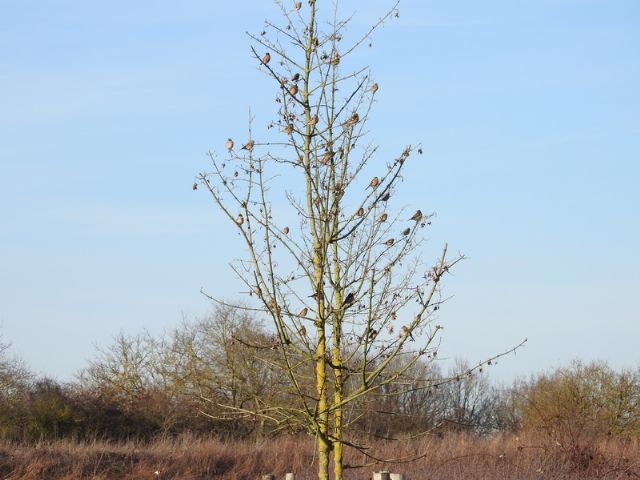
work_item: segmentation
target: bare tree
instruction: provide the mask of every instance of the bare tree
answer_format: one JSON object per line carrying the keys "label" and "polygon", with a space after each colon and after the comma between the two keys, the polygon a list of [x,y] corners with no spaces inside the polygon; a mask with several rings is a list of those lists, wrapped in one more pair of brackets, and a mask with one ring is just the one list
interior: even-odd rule
{"label": "bare tree", "polygon": [[[210,315],[191,321],[185,320],[175,329],[155,336],[148,332],[136,335],[117,334],[112,344],[98,350],[98,354],[78,376],[80,390],[99,394],[127,411],[136,410],[143,406],[145,412],[153,413],[151,398],[155,398],[155,420],[165,432],[171,431],[182,418],[187,404],[193,406],[208,416],[219,417],[218,403],[244,409],[249,404],[256,408],[263,402],[280,403],[284,376],[282,371],[270,369],[265,361],[269,355],[274,358],[278,353],[272,350],[263,353],[259,359],[255,356],[253,346],[271,341],[261,324],[249,315],[237,309],[218,307]],[[260,435],[265,432],[264,418],[256,417],[248,421],[223,425],[237,436],[253,431]],[[242,343],[233,339],[242,338]],[[188,411],[193,417],[193,409]]]}
{"label": "bare tree", "polygon": [[496,402],[496,393],[490,384],[485,372],[481,371],[473,375],[464,375],[469,369],[468,361],[457,358],[451,368],[448,377],[455,380],[448,383],[443,387],[445,403],[445,415],[446,427],[451,430],[485,433],[491,430],[491,421]]}
{"label": "bare tree", "polygon": [[28,397],[28,391],[34,377],[22,360],[11,351],[11,344],[5,341],[0,332],[0,438],[18,438],[24,430],[25,405]]}
{"label": "bare tree", "polygon": [[0,398],[10,397],[26,386],[27,382],[31,379],[32,375],[25,366],[22,360],[11,354],[11,344],[4,341],[0,334]]}
{"label": "bare tree", "polygon": [[[256,357],[255,346],[273,344],[273,340],[260,323],[244,311],[220,305],[213,313],[195,322],[184,322],[180,329],[175,330],[165,349],[172,352],[171,359],[162,363],[165,369],[172,371],[172,377],[176,379],[177,389],[187,395],[204,401],[200,409],[205,415],[215,418],[220,417],[218,405],[222,404],[239,409],[259,409],[263,403],[273,404],[282,402],[282,391],[287,382],[282,370],[270,368],[270,364],[277,359],[278,352],[270,348]],[[239,422],[232,425],[236,434],[250,428],[259,436],[268,433],[265,429],[266,423],[263,417],[255,416],[248,422]]]}
{"label": "bare tree", "polygon": [[278,1],[283,21],[279,24],[266,22],[264,32],[250,36],[256,65],[275,83],[277,112],[263,139],[254,134],[254,119],[250,116],[248,137],[237,143],[229,137],[223,156],[210,152],[212,170],[199,174],[193,188],[205,187],[224,216],[234,225],[246,248],[246,257],[231,264],[252,304],[244,309],[265,314],[273,320],[274,336],[269,342],[252,345],[259,359],[262,352],[277,351],[279,355],[264,357],[266,364],[287,374],[287,389],[275,404],[264,402],[255,407],[227,405],[228,418],[258,416],[277,425],[300,425],[316,438],[320,479],[328,479],[331,453],[336,480],[344,477],[343,447],[355,447],[369,457],[372,464],[382,460],[348,434],[363,413],[349,407],[373,393],[433,388],[428,378],[417,383],[407,375],[420,359],[431,361],[437,357],[440,326],[433,322],[443,301],[439,284],[463,256],[449,257],[446,245],[434,264],[428,265],[420,260],[421,230],[431,224],[431,216],[423,211],[392,208],[405,168],[411,164],[411,157],[422,152],[420,145],[406,145],[395,158],[377,160],[377,146],[367,139],[366,124],[380,87],[372,79],[369,68],[346,67],[355,50],[370,43],[371,35],[386,22],[398,16],[397,3],[359,36],[347,36],[346,28],[351,18],[340,19],[336,4],[312,0],[287,4]]}

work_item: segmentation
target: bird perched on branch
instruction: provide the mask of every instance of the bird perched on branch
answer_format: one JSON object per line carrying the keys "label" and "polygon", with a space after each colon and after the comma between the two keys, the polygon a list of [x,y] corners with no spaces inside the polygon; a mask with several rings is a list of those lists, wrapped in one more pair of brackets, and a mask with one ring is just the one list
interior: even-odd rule
{"label": "bird perched on branch", "polygon": [[297,85],[295,84],[294,84],[289,87],[288,92],[289,92],[291,96],[295,96],[298,93],[299,89]]}
{"label": "bird perched on branch", "polygon": [[306,317],[308,313],[308,309],[309,308],[305,307],[299,312],[298,316],[301,317]]}
{"label": "bird perched on branch", "polygon": [[388,239],[385,243],[385,245],[390,246],[392,246],[394,244],[394,240],[395,239],[392,238]]}
{"label": "bird perched on branch", "polygon": [[291,81],[294,82],[298,82],[300,78],[300,74],[298,73],[296,73],[292,76]]}
{"label": "bird perched on branch", "polygon": [[321,157],[321,162],[323,166],[324,166],[328,165],[332,158],[333,158],[334,152],[330,151],[328,151],[324,153],[322,159]]}
{"label": "bird perched on branch", "polygon": [[381,201],[386,202],[388,201],[390,197],[390,193],[388,192],[386,192],[380,199]]}
{"label": "bird perched on branch", "polygon": [[378,177],[376,176],[377,177],[373,177],[370,182],[369,187],[373,188],[377,188],[377,187],[380,183],[380,181]]}
{"label": "bird perched on branch", "polygon": [[388,214],[386,213],[384,213],[380,215],[379,220],[381,222],[385,222],[387,220],[388,216]]}
{"label": "bird perched on branch", "polygon": [[244,222],[244,217],[241,213],[236,217],[235,221],[238,225],[242,225]]}
{"label": "bird perched on branch", "polygon": [[322,292],[316,292],[311,295],[309,295],[309,298],[312,298],[317,301],[322,298],[323,294]]}
{"label": "bird perched on branch", "polygon": [[294,128],[293,124],[288,124],[283,128],[283,132],[289,135],[294,132]]}
{"label": "bird perched on branch", "polygon": [[283,232],[286,236],[289,232],[289,227],[287,226],[285,226],[283,230]]}
{"label": "bird perched on branch", "polygon": [[355,111],[352,115],[344,124],[345,127],[352,127],[356,125],[359,122],[360,118],[358,113],[356,112]]}
{"label": "bird perched on branch", "polygon": [[309,119],[308,125],[313,126],[317,125],[317,124],[319,121],[319,116],[316,114]]}
{"label": "bird perched on branch", "polygon": [[421,210],[417,210],[410,220],[417,221],[415,222],[419,222],[422,220],[423,216]]}
{"label": "bird perched on branch", "polygon": [[407,326],[402,326],[402,336],[407,337],[409,337],[411,341],[415,341],[415,340],[411,332]]}
{"label": "bird perched on branch", "polygon": [[267,306],[268,310],[277,315],[281,314],[280,313],[280,308],[275,299],[271,298],[267,301]]}
{"label": "bird perched on branch", "polygon": [[411,229],[409,228],[405,228],[407,229],[403,230],[402,234],[405,236],[409,235],[411,231]]}
{"label": "bird perched on branch", "polygon": [[266,52],[262,59],[262,63],[266,65],[270,62],[271,58],[271,56],[269,52]]}
{"label": "bird perched on branch", "polygon": [[197,183],[194,182],[192,186],[192,190],[195,190],[193,191],[197,190],[198,186]]}
{"label": "bird perched on branch", "polygon": [[298,11],[300,10],[302,6],[302,2],[296,2],[292,11]]}
{"label": "bird perched on branch", "polygon": [[351,291],[347,296],[342,303],[342,308],[345,309],[351,306],[355,303],[355,294]]}
{"label": "bird perched on branch", "polygon": [[371,93],[375,94],[378,91],[379,87],[378,83],[374,83],[371,87],[370,89]]}
{"label": "bird perched on branch", "polygon": [[364,208],[362,207],[360,207],[356,213],[356,215],[360,217],[364,216],[365,212]]}
{"label": "bird perched on branch", "polygon": [[245,150],[246,150],[250,152],[253,150],[255,144],[254,140],[250,140],[240,149]]}
{"label": "bird perched on branch", "polygon": [[234,145],[234,141],[230,138],[228,138],[225,145],[227,150],[230,151],[233,149]]}

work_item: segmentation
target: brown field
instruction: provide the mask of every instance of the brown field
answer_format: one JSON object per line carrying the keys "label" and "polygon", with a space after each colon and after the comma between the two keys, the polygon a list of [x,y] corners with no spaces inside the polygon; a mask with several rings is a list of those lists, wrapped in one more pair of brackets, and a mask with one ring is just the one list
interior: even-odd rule
{"label": "brown field", "polygon": [[[4,443],[0,448],[0,474],[2,479],[99,479],[103,480],[130,479],[258,479],[261,474],[274,473],[279,479],[292,470],[300,479],[313,478],[315,471],[312,439],[305,437],[283,437],[271,440],[226,442],[210,439],[199,439],[187,435],[174,439],[162,439],[148,444],[103,442],[79,443],[64,441],[41,443],[32,446]],[[476,437],[465,434],[451,434],[443,438],[425,438],[402,443],[380,441],[373,445],[372,453],[400,457],[424,456],[412,463],[380,465],[348,470],[346,478],[369,479],[372,471],[384,469],[405,474],[408,479],[433,480],[490,479],[619,479],[640,478],[640,445],[638,441],[624,440],[595,441],[569,447],[534,436],[514,436]],[[347,463],[354,465],[368,462],[362,453],[347,456]]]}

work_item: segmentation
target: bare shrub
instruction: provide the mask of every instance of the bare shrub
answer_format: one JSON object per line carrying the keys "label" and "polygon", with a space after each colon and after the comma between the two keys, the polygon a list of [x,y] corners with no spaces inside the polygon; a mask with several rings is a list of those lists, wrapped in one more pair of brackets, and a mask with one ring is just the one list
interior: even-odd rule
{"label": "bare shrub", "polygon": [[521,384],[515,391],[517,399],[513,407],[520,415],[523,430],[537,432],[548,440],[544,443],[576,469],[584,470],[602,462],[603,454],[600,450],[602,440],[607,438],[640,439],[640,378],[637,372],[625,371],[616,372],[604,363],[598,362],[586,364],[576,361],[570,367],[558,369],[551,373],[541,375],[530,382]]}

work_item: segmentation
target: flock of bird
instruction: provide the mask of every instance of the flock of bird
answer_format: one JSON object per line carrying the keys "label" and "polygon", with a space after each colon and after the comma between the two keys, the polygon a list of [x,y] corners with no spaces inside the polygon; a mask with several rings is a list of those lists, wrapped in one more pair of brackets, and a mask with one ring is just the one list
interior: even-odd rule
{"label": "flock of bird", "polygon": [[[299,90],[297,83],[300,79],[300,73],[295,73],[291,79],[293,83],[287,90],[290,95],[294,97],[298,94]],[[353,128],[360,120],[359,114],[355,111],[343,124],[343,128]],[[355,295],[352,291],[345,298],[342,303],[342,308],[345,309],[351,306],[355,303]],[[252,152],[255,145],[255,140],[251,139],[241,146],[241,150]],[[374,176],[369,183],[368,188],[376,189],[381,183],[379,177]],[[423,213],[418,209],[410,219],[418,224],[423,218]],[[414,339],[410,329],[406,326],[402,326],[402,336],[410,338],[413,342]],[[319,116],[315,114],[310,116],[307,125],[314,126],[319,123]],[[225,144],[225,148],[230,152],[234,149],[235,144],[232,138],[228,138]],[[244,225],[245,219],[243,214],[239,213],[235,219],[235,223],[239,226]],[[268,65],[271,60],[271,54],[267,51],[261,60],[264,65]],[[368,90],[374,95],[379,89],[379,85],[374,82]],[[293,125],[287,124],[283,130],[286,134],[292,134],[294,130]],[[337,53],[332,56],[331,61],[332,65],[336,65],[340,62],[340,57]],[[301,318],[305,318],[308,314],[308,308],[304,307],[297,315]],[[395,240],[392,237],[384,242],[388,247],[394,246]],[[292,11],[297,11],[301,9],[303,2],[296,2]],[[306,334],[306,330],[304,326],[300,326],[298,332],[303,338]],[[381,222],[385,222],[388,217],[387,213],[382,213],[378,219]],[[364,216],[365,211],[361,206],[355,214],[360,217]],[[386,202],[389,198],[390,194],[387,192],[379,199]],[[406,228],[402,233],[405,237],[411,233],[411,228]],[[285,235],[289,233],[289,228],[287,226],[282,230]],[[325,161],[326,153],[323,157],[323,164],[326,165],[330,158]],[[193,190],[197,190],[197,183],[193,183]],[[334,152],[326,152],[332,157]],[[315,294],[310,297],[316,298]]]}

